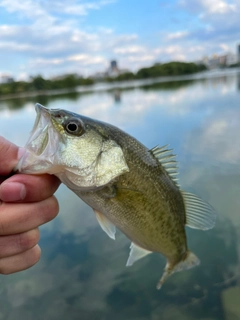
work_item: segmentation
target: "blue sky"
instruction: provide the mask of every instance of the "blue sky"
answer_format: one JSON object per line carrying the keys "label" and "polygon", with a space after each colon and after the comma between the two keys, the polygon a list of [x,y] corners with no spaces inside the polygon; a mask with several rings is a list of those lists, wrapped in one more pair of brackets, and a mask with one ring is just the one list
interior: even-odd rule
{"label": "blue sky", "polygon": [[0,0],[0,74],[10,74],[17,79],[39,74],[48,77],[56,76],[65,73],[77,72],[85,76],[100,71],[106,70],[111,59],[116,59],[120,67],[135,71],[144,66],[149,66],[156,62],[163,62],[175,60],[186,61],[194,61],[215,53],[220,54],[230,52],[236,52],[236,46],[240,41],[239,17],[240,13],[240,0],[152,0],[148,1],[134,0],[93,0],[89,1],[73,0],[66,1],[58,0]]}

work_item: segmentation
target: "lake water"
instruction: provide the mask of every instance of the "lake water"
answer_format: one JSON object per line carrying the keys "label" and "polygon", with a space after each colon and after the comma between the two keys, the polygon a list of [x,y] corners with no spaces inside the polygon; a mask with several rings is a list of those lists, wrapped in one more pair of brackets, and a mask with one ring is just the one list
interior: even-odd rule
{"label": "lake water", "polygon": [[19,273],[7,276],[0,275],[0,320],[31,320],[36,319],[59,320],[63,319],[100,320],[140,320],[197,319],[203,320],[240,319],[240,142],[240,75],[237,71],[227,75],[222,75],[213,78],[141,85],[127,88],[115,88],[91,92],[15,99],[0,102],[0,134],[22,147],[27,140],[35,118],[34,104],[38,102],[50,108],[60,108],[65,109],[114,124],[134,136],[148,147],[169,144],[173,148],[179,162],[179,178],[182,189],[195,193],[210,203],[218,213],[217,222],[214,229],[207,231],[187,229],[189,247],[201,260],[200,266],[187,271],[175,274],[168,279],[160,291],[155,290],[156,284],[163,271],[165,260],[160,254],[152,254],[139,261],[130,268],[125,267],[129,252],[130,241],[119,231],[114,242],[100,228],[91,209],[62,185],[56,194],[60,204],[60,213],[55,220],[41,227],[41,242],[42,254],[40,262],[32,268]]}

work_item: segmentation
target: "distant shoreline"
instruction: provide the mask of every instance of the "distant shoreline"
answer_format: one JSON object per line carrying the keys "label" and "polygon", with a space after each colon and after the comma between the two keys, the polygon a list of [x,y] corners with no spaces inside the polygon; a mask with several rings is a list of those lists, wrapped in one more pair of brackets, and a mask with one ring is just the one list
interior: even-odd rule
{"label": "distant shoreline", "polygon": [[0,101],[3,101],[11,99],[23,98],[41,96],[59,95],[63,94],[72,93],[80,93],[102,91],[106,91],[116,89],[121,89],[135,87],[139,87],[143,85],[149,85],[159,83],[164,83],[177,81],[194,80],[217,78],[223,76],[231,75],[240,73],[240,67],[235,68],[209,70],[187,75],[169,76],[164,76],[153,78],[142,79],[111,82],[98,82],[94,84],[90,85],[86,85],[78,86],[74,88],[59,89],[51,90],[39,90],[35,91],[18,93],[14,94],[9,94],[0,96]]}

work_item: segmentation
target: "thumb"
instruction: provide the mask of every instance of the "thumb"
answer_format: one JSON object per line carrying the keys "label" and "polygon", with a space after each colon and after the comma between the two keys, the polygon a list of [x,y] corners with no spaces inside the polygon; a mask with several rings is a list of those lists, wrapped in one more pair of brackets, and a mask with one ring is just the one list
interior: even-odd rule
{"label": "thumb", "polygon": [[21,149],[14,144],[4,138],[5,137],[0,136],[0,175],[4,175],[2,176],[9,175],[12,171],[13,169],[16,165],[18,161],[21,151]]}

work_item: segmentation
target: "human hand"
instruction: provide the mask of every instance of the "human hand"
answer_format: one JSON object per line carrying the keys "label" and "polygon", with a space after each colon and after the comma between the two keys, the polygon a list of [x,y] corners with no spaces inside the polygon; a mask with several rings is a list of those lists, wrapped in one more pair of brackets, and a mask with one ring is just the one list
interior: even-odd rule
{"label": "human hand", "polygon": [[55,218],[59,210],[57,201],[53,194],[59,186],[60,182],[55,176],[47,175],[32,175],[18,174],[8,177],[16,165],[18,161],[20,149],[15,145],[0,136],[0,274],[9,274],[27,269],[37,263],[40,258],[41,251],[38,243],[40,236],[38,227],[43,224]]}

